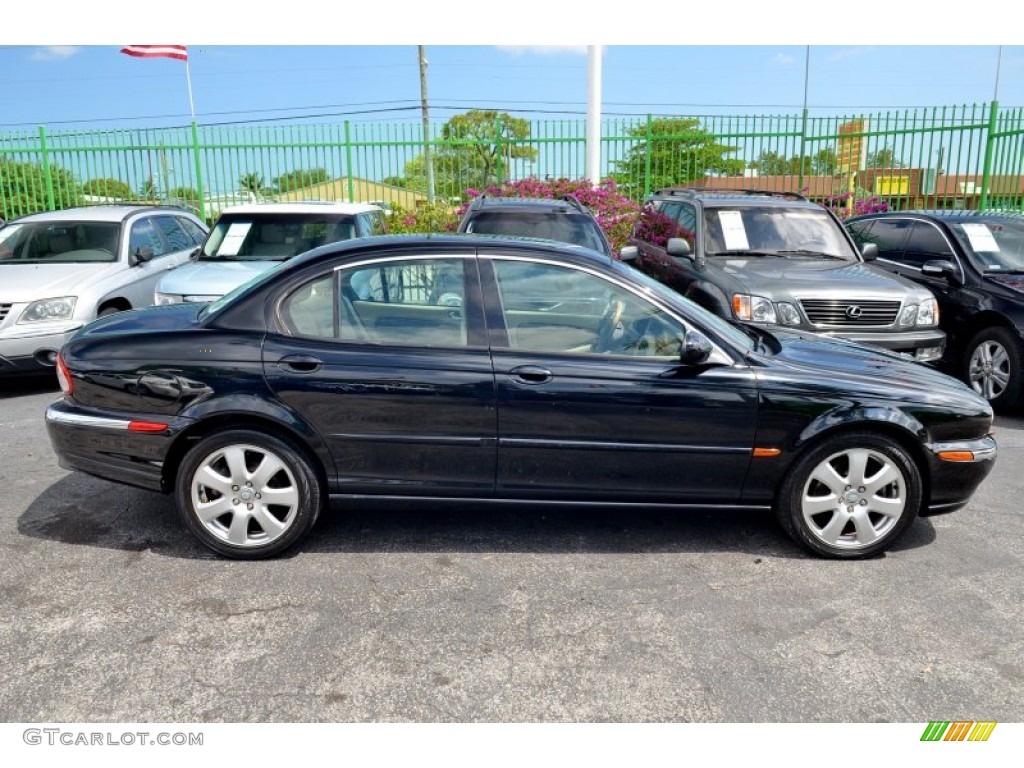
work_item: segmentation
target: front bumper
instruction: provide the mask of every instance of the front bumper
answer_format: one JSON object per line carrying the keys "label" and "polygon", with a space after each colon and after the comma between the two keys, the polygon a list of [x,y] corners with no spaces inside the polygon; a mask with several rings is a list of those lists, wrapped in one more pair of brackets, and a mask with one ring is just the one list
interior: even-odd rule
{"label": "front bumper", "polygon": [[928,444],[928,455],[930,479],[930,496],[921,513],[925,516],[955,511],[967,504],[976,489],[993,468],[997,455],[997,444],[994,438],[990,435],[980,439]]}
{"label": "front bumper", "polygon": [[946,341],[946,333],[936,328],[923,330],[903,332],[836,331],[824,331],[812,328],[813,332],[825,336],[843,339],[860,344],[879,347],[891,351],[904,354],[920,362],[936,361],[942,357]]}
{"label": "front bumper", "polygon": [[79,329],[85,325],[82,321],[72,324],[62,324],[59,329],[49,328],[32,328],[10,327],[0,331],[0,375],[42,373],[53,370],[56,354],[68,339]]}
{"label": "front bumper", "polygon": [[[65,397],[51,404],[46,411],[46,424],[49,437],[61,467],[79,471],[116,482],[166,493],[171,490],[164,485],[163,463],[177,435],[193,422],[182,418],[92,409],[81,406]],[[160,432],[135,432],[128,429],[132,421],[156,421],[168,424],[168,428]]]}

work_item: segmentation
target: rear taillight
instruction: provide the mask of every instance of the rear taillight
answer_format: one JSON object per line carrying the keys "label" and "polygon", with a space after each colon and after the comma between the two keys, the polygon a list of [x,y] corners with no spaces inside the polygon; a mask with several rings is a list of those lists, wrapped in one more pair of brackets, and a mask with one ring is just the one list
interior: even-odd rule
{"label": "rear taillight", "polygon": [[66,366],[61,355],[58,354],[56,360],[56,372],[60,387],[63,393],[70,398],[73,394],[73,381],[71,375]]}

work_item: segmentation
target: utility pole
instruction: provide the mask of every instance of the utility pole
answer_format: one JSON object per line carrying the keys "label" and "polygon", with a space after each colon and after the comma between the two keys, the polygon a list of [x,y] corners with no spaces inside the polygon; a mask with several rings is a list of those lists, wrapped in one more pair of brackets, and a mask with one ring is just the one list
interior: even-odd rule
{"label": "utility pole", "polygon": [[424,156],[427,178],[427,196],[430,203],[435,202],[435,190],[434,171],[431,146],[426,69],[428,64],[425,54],[425,46],[418,46],[418,53],[421,95],[422,127],[424,147]]}

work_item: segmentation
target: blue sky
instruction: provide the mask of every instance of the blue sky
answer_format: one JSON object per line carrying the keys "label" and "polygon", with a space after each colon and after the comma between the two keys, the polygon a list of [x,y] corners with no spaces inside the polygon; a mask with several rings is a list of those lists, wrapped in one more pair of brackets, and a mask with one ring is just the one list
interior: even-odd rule
{"label": "blue sky", "polygon": [[[59,0],[47,6],[48,20],[28,4],[6,10],[0,34],[0,131],[86,125],[105,128],[181,125],[190,121],[184,63],[167,59],[137,59],[118,53],[123,43],[175,43],[188,45],[198,122],[221,123],[317,116],[315,121],[418,121],[420,94],[416,44],[427,45],[430,116],[439,120],[472,108],[494,108],[537,119],[586,115],[587,43],[604,45],[602,99],[605,115],[798,113],[803,105],[808,48],[807,102],[813,114],[839,114],[855,110],[971,104],[992,100],[999,66],[998,98],[1002,106],[1024,106],[1024,49],[994,26],[977,18],[956,28],[946,18],[929,22],[914,10],[923,3],[894,4],[865,26],[854,6],[835,17],[823,7],[809,20],[804,3],[730,4],[728,14],[709,4],[685,3],[641,7],[642,18],[618,4],[619,24],[595,3],[547,3],[519,0],[511,6],[392,2],[374,6],[309,0],[287,14],[278,3],[269,14],[250,4],[242,16],[230,7],[180,0],[145,18],[138,3],[108,0],[99,8]],[[987,5],[986,18],[1006,21],[1014,5],[997,1]]]}

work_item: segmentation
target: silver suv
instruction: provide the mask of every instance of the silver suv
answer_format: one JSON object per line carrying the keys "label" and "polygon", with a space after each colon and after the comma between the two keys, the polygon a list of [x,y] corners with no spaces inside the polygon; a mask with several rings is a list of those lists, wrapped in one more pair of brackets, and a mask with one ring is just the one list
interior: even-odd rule
{"label": "silver suv", "polygon": [[21,373],[40,373],[52,368],[58,351],[72,333],[94,319],[123,310],[153,305],[153,290],[159,278],[168,270],[188,262],[191,253],[202,244],[208,229],[200,219],[185,210],[163,206],[103,205],[29,215],[6,223],[0,230],[0,376]]}
{"label": "silver suv", "polygon": [[902,353],[921,362],[941,358],[946,336],[939,328],[939,308],[930,290],[869,263],[878,255],[873,245],[860,252],[833,213],[797,194],[741,190],[668,189],[653,193],[620,257],[697,303],[730,320],[756,324],[775,325],[837,337]]}

